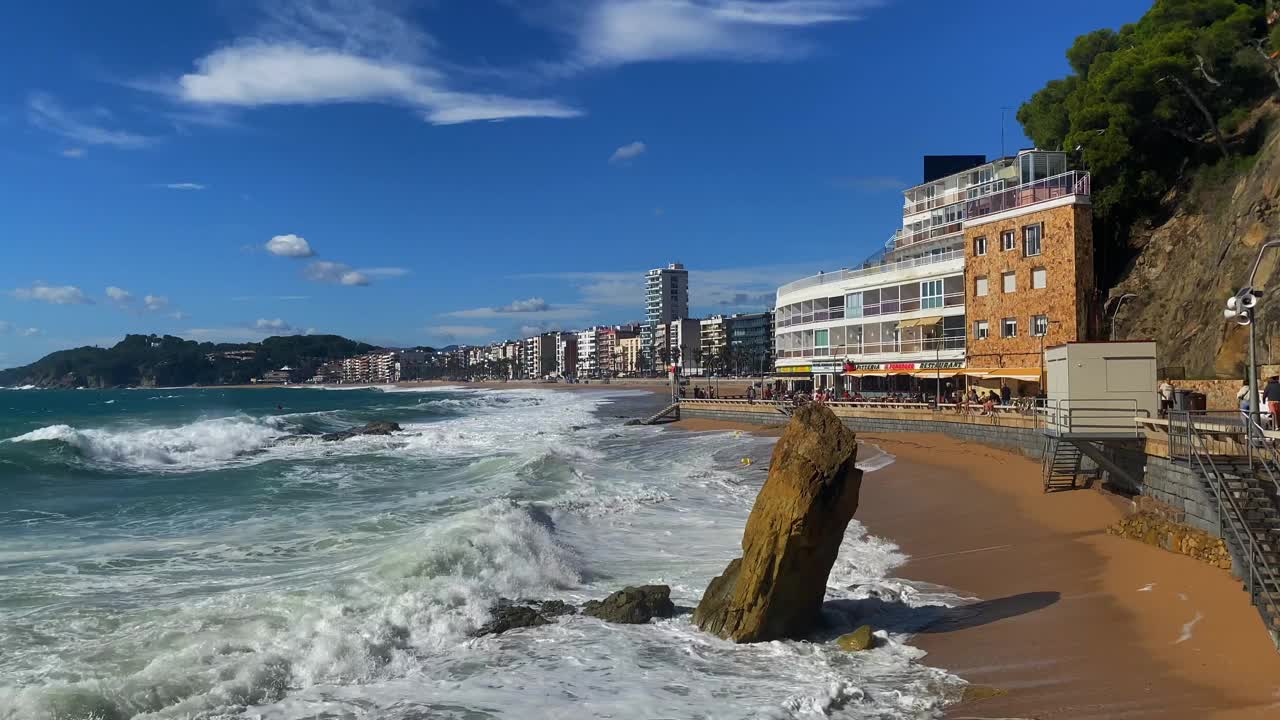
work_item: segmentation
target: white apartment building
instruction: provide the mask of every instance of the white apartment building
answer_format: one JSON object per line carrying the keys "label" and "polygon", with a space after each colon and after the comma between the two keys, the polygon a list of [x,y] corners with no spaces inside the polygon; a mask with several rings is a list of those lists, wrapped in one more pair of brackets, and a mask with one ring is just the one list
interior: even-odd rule
{"label": "white apartment building", "polygon": [[[775,318],[775,378],[812,383],[813,388],[845,387],[848,376],[881,377],[897,374],[936,377],[940,367],[958,375],[966,365],[966,292],[986,293],[985,278],[966,283],[967,255],[987,256],[987,237],[966,238],[966,223],[991,223],[1003,216],[1029,215],[1071,200],[1088,207],[1088,175],[1066,171],[1066,153],[1031,150],[987,163],[971,156],[926,158],[925,183],[904,190],[903,222],[882,250],[858,267],[817,274],[779,287]],[[1057,239],[1064,244],[1083,245],[1079,233]],[[930,174],[930,168],[950,166],[946,175]],[[1044,223],[1035,234],[1037,255]],[[994,199],[999,215],[991,215]],[[966,168],[966,159],[977,163]]]}
{"label": "white apartment building", "polygon": [[597,330],[595,327],[580,331],[576,334],[577,342],[577,376],[584,378],[593,378],[599,376],[598,353],[598,337]]}
{"label": "white apartment building", "polygon": [[672,263],[665,267],[650,270],[646,273],[645,296],[646,320],[641,329],[642,345],[647,358],[652,362],[653,356],[655,327],[689,316],[689,272],[681,263]]}
{"label": "white apartment building", "polygon": [[682,375],[698,375],[703,372],[699,360],[701,353],[701,322],[696,319],[683,318],[657,325],[654,329],[654,342],[653,349],[659,369],[674,364],[678,366]]}

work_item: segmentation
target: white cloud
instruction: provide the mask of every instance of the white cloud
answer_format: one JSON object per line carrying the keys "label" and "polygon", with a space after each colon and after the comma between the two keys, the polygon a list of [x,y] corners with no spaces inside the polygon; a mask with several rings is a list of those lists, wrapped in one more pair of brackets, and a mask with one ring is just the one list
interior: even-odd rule
{"label": "white cloud", "polygon": [[577,30],[579,62],[586,65],[610,66],[636,62],[699,59],[749,61],[791,58],[805,54],[809,48],[795,36],[797,30],[820,25],[858,20],[862,11],[880,4],[877,0],[603,0],[586,11]]}
{"label": "white cloud", "polygon": [[274,332],[286,332],[293,329],[288,323],[279,318],[271,319],[260,318],[255,323],[254,327],[259,330]]}
{"label": "white cloud", "polygon": [[496,330],[492,327],[473,325],[435,325],[426,327],[424,331],[428,337],[444,341],[448,343],[456,342],[460,340],[475,340],[488,338],[496,334]]}
{"label": "white cloud", "polygon": [[407,276],[410,272],[407,268],[397,267],[374,267],[370,268],[361,268],[356,271],[369,277],[388,278]]}
{"label": "white cloud", "polygon": [[304,238],[294,234],[286,234],[272,237],[265,245],[266,250],[274,255],[285,257],[312,257],[314,253],[308,242]]}
{"label": "white cloud", "polygon": [[316,260],[309,263],[304,269],[304,275],[307,279],[317,282],[333,283],[350,286],[368,286],[371,282],[371,278],[367,274],[353,269],[346,264],[329,261]]}
{"label": "white cloud", "polygon": [[497,94],[467,92],[450,89],[444,74],[437,69],[391,56],[372,56],[343,45],[342,39],[360,28],[346,28],[339,37],[325,38],[336,45],[322,48],[289,40],[253,41],[222,48],[196,61],[196,70],[177,79],[175,94],[183,101],[196,104],[253,107],[276,105],[313,105],[343,103],[391,103],[412,107],[432,124],[445,125],[484,120],[493,121],[527,117],[570,118],[582,115],[581,111],[551,99],[518,98]]}
{"label": "white cloud", "polygon": [[584,318],[593,314],[592,309],[581,305],[552,306],[539,296],[522,300],[517,300],[505,306],[467,309],[443,313],[442,316],[469,319],[511,319],[513,315],[536,316],[540,321],[559,320],[572,320]]}
{"label": "white cloud", "polygon": [[205,190],[207,186],[199,183],[185,182],[180,182],[178,183],[172,183],[164,184],[163,187],[171,190],[190,191],[196,191]]}
{"label": "white cloud", "polygon": [[646,152],[647,148],[646,144],[640,141],[636,141],[617,148],[612,155],[609,162],[612,164],[623,164],[637,157]]}
{"label": "white cloud", "polygon": [[62,305],[71,304],[92,304],[92,300],[86,296],[80,288],[68,285],[64,286],[53,286],[40,282],[36,282],[29,288],[20,288],[13,290],[11,294],[17,299],[27,301],[32,300]]}
{"label": "white cloud", "polygon": [[499,312],[511,313],[528,312],[543,312],[551,309],[551,307],[542,297],[533,297],[523,300],[517,300],[503,307],[497,308]]}
{"label": "white cloud", "polygon": [[[85,145],[105,145],[123,149],[138,149],[154,143],[156,138],[146,136],[126,131],[107,128],[98,123],[101,119],[110,117],[110,113],[102,109],[86,111],[75,111],[66,109],[50,95],[43,93],[36,93],[29,96],[27,106],[28,118],[33,125]],[[77,154],[62,153],[68,157],[79,157],[83,154],[82,150]]]}
{"label": "white cloud", "polygon": [[181,311],[175,311],[168,314],[167,317],[176,320],[183,320],[188,318],[190,316],[186,313]]}
{"label": "white cloud", "polygon": [[165,309],[168,305],[169,301],[167,297],[147,294],[142,300],[146,309],[152,311],[157,311]]}
{"label": "white cloud", "polygon": [[28,327],[18,332],[24,337],[30,337],[35,336],[41,334],[41,330],[37,328],[33,327]]}
{"label": "white cloud", "polygon": [[60,154],[64,157],[74,159],[79,159],[84,157],[88,154],[84,148],[80,148],[69,148],[62,150]]}
{"label": "white cloud", "polygon": [[115,286],[109,286],[105,289],[105,293],[109,300],[117,304],[124,305],[132,302],[133,296],[131,292]]}

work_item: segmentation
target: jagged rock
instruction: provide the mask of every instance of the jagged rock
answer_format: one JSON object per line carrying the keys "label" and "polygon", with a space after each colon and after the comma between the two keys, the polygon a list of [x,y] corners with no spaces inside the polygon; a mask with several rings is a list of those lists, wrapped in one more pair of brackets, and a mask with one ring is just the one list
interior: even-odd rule
{"label": "jagged rock", "polygon": [[670,587],[665,585],[645,585],[638,587],[627,587],[610,595],[602,601],[588,601],[582,608],[583,614],[611,622],[627,624],[643,624],[655,617],[664,618],[671,617],[676,611],[670,599]]}
{"label": "jagged rock", "polygon": [[539,610],[544,617],[555,617],[572,614],[576,614],[577,609],[572,605],[559,600],[547,600],[539,602]]}
{"label": "jagged rock", "polygon": [[394,422],[380,421],[374,421],[363,426],[342,431],[321,435],[321,441],[339,441],[362,435],[374,435],[385,436],[402,430],[401,426]]}
{"label": "jagged rock", "polygon": [[737,642],[753,642],[805,636],[818,620],[828,578],[847,526],[857,508],[862,472],[855,467],[857,451],[855,435],[825,405],[809,404],[796,411],[774,450],[767,479],[755,501],[742,540],[743,556],[730,562],[723,574],[711,581],[692,617],[700,629]]}
{"label": "jagged rock", "polygon": [[853,652],[867,650],[874,646],[874,638],[870,625],[863,625],[852,632],[841,636],[836,641],[838,646],[844,650]]}
{"label": "jagged rock", "polygon": [[500,598],[492,611],[490,620],[472,633],[473,637],[502,633],[513,629],[551,624],[551,618],[576,613],[576,608],[572,605],[559,600],[532,600],[524,599],[513,601],[507,598]]}
{"label": "jagged rock", "polygon": [[623,423],[624,426],[632,426],[643,425],[643,420],[634,418],[632,418]]}

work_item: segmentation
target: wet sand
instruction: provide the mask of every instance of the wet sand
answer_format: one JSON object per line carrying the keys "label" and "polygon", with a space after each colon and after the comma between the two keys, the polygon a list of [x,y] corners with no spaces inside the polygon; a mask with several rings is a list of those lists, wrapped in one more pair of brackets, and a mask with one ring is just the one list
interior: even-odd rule
{"label": "wet sand", "polygon": [[[1008,694],[951,706],[946,717],[956,718],[1280,718],[1280,659],[1240,584],[1225,571],[1130,540],[1104,534],[1104,529],[1127,513],[1129,501],[1094,489],[1042,494],[1038,461],[938,434],[863,434],[858,436],[897,456],[895,464],[865,476],[857,518],[874,534],[896,541],[912,559],[894,575],[947,587],[975,599],[975,604],[954,612],[911,640],[929,653],[924,662],[948,669],[976,685],[993,687]],[[760,427],[691,419],[672,425],[693,430],[728,429],[754,431]]]}

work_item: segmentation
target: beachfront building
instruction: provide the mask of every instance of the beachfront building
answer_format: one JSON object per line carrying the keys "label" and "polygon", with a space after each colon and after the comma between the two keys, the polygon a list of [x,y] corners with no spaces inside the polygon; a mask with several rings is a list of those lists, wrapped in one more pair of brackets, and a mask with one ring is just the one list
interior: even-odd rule
{"label": "beachfront building", "polygon": [[646,320],[641,329],[642,347],[646,363],[651,367],[663,364],[656,350],[655,334],[658,327],[689,316],[689,298],[688,271],[681,263],[672,263],[663,268],[652,269],[646,273],[645,296]]}
{"label": "beachfront building", "polygon": [[556,359],[557,338],[560,333],[548,332],[526,338],[523,342],[523,352],[522,356],[524,371],[524,378],[529,379],[541,379],[554,374],[557,368]]}
{"label": "beachfront building", "polygon": [[577,351],[578,345],[577,334],[572,332],[557,332],[556,337],[556,372],[560,377],[567,378],[576,376],[578,356]]}
{"label": "beachfront building", "polygon": [[883,249],[858,267],[814,275],[778,288],[775,335],[775,378],[801,388],[849,388],[853,378],[914,376],[934,379],[959,376],[1035,380],[1039,345],[1089,339],[1095,324],[1087,321],[1093,294],[1091,217],[1088,174],[1067,170],[1066,153],[1031,150],[990,162],[971,156],[926,157],[924,183],[904,190],[903,223]]}
{"label": "beachfront building", "polygon": [[344,359],[342,363],[342,368],[341,381],[344,383],[368,383],[370,375],[370,357],[367,355],[363,355]]}
{"label": "beachfront building", "polygon": [[734,314],[729,319],[730,369],[733,374],[762,374],[767,372],[772,365],[773,359],[774,329],[774,312]]}
{"label": "beachfront building", "polygon": [[617,349],[614,357],[616,374],[624,376],[633,376],[640,372],[642,367],[641,338],[637,332],[630,336],[619,338]]}
{"label": "beachfront building", "polygon": [[598,334],[595,327],[577,332],[578,368],[578,376],[584,378],[598,377]]}
{"label": "beachfront building", "polygon": [[700,320],[700,354],[701,366],[706,369],[709,374],[725,373],[730,363],[729,329],[731,321],[724,315],[715,315],[708,318]]}
{"label": "beachfront building", "polygon": [[601,377],[609,377],[618,375],[621,371],[620,366],[620,343],[625,339],[638,336],[639,328],[634,325],[620,325],[609,327],[601,328],[597,334],[597,366]]}
{"label": "beachfront building", "polygon": [[664,368],[673,364],[679,366],[681,374],[697,375],[702,373],[700,362],[701,352],[701,322],[696,319],[681,318],[657,325],[654,329],[653,353],[658,367]]}

